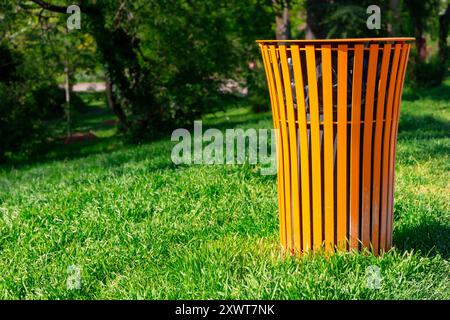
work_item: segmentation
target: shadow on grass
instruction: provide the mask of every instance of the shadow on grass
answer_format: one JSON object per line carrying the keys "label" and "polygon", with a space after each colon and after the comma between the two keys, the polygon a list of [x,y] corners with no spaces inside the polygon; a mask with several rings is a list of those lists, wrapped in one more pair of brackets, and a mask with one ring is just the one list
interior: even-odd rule
{"label": "shadow on grass", "polygon": [[422,254],[434,256],[438,254],[445,259],[450,259],[450,226],[438,221],[425,221],[420,224],[413,226],[403,226],[394,232],[394,246],[401,250],[408,251],[412,250],[421,252]]}
{"label": "shadow on grass", "polygon": [[[107,154],[111,154],[117,151],[126,151],[127,149],[131,152],[125,152],[109,157],[106,166],[118,166],[128,161],[143,161],[153,156],[151,155],[148,148],[144,150],[135,147],[138,145],[148,145],[164,141],[169,142],[171,134],[169,132],[160,136],[144,140],[140,143],[126,143],[122,137],[116,135],[105,138],[98,138],[90,140],[79,141],[72,143],[66,144],[60,140],[51,142],[41,145],[30,155],[22,157],[18,156],[1,164],[0,167],[7,170],[13,168],[17,169],[21,167],[37,164],[41,164],[56,161],[75,160],[94,155]],[[259,121],[264,119],[264,117],[258,118],[237,120],[239,119],[225,120],[212,125],[206,124],[203,127],[203,132],[210,128],[216,128],[223,131],[228,128],[238,127],[242,125],[255,126]],[[170,149],[167,153],[167,157],[163,157],[167,164],[161,166],[157,166],[159,169],[176,167],[170,160]],[[193,136],[193,127],[187,128]],[[155,152],[162,151],[157,148]]]}
{"label": "shadow on grass", "polygon": [[447,80],[439,86],[433,88],[423,89],[419,89],[407,88],[404,92],[402,96],[402,101],[413,101],[421,99],[427,99],[438,102],[443,101],[445,102],[450,100],[450,80]]}
{"label": "shadow on grass", "polygon": [[130,144],[123,144],[119,137],[113,136],[114,137],[100,138],[89,141],[83,141],[69,144],[65,144],[61,142],[54,142],[45,146],[45,150],[41,150],[38,154],[22,159],[17,159],[11,162],[7,162],[0,165],[0,169],[7,170],[17,169],[31,165],[48,163],[56,161],[78,160],[97,155],[107,155],[106,157],[102,157],[95,159],[92,165],[108,168],[115,168],[116,171],[126,171],[121,167],[127,163],[132,163],[147,162],[146,170],[152,171],[155,170],[172,170],[177,167],[170,159],[170,151],[168,151],[168,157],[161,157],[161,152],[164,147],[148,148],[136,148],[136,145]]}
{"label": "shadow on grass", "polygon": [[398,138],[399,140],[420,139],[430,139],[443,138],[450,137],[450,122],[430,115],[419,116],[405,113],[400,117]]}
{"label": "shadow on grass", "polygon": [[61,141],[53,141],[38,146],[30,155],[24,156],[17,156],[2,163],[0,167],[4,168],[18,168],[34,164],[41,164],[54,161],[61,161],[71,159],[77,159],[96,154],[113,152],[121,148],[121,145],[116,137],[109,137],[107,138],[100,138],[82,141],[66,144]]}
{"label": "shadow on grass", "polygon": [[270,113],[257,113],[257,114],[250,112],[244,114],[227,117],[227,116],[220,118],[220,116],[214,117],[209,118],[204,121],[203,126],[203,130],[211,128],[215,128],[223,131],[227,129],[242,128],[246,128],[258,126],[259,123],[267,121],[272,129],[272,119]]}
{"label": "shadow on grass", "polygon": [[436,143],[429,143],[425,142],[419,143],[413,141],[414,147],[413,149],[408,148],[402,148],[397,154],[397,161],[402,164],[417,164],[417,161],[427,161],[431,159],[445,159],[450,153],[450,146],[444,144]]}

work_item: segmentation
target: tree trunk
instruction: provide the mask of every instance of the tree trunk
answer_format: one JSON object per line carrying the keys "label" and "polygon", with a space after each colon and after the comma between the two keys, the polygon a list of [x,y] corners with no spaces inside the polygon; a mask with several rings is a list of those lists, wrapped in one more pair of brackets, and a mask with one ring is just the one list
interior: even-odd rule
{"label": "tree trunk", "polygon": [[291,39],[290,22],[290,0],[272,0],[272,3],[275,10],[276,34],[276,40],[287,40]]}
{"label": "tree trunk", "polygon": [[449,56],[449,50],[447,42],[447,39],[449,31],[450,19],[450,5],[448,5],[444,13],[444,14],[439,17],[439,55],[442,62],[445,63],[447,60]]}
{"label": "tree trunk", "polygon": [[399,36],[400,32],[401,20],[400,9],[400,5],[399,0],[389,0],[389,8],[391,12],[390,21],[388,24],[388,31],[390,36]]}
{"label": "tree trunk", "polygon": [[119,120],[121,126],[123,127],[127,127],[127,118],[123,110],[117,102],[114,96],[111,83],[109,79],[109,76],[105,81],[105,89],[107,101],[108,105],[112,111],[117,117]]}
{"label": "tree trunk", "polygon": [[312,29],[311,23],[312,24],[311,20],[311,16],[307,14],[306,22],[305,39],[310,40],[316,39],[316,37]]}
{"label": "tree trunk", "polygon": [[417,24],[416,23],[415,30],[415,40],[417,52],[417,61],[421,62],[425,61],[427,57],[426,44],[426,40],[423,36],[423,29],[421,25]]}
{"label": "tree trunk", "polygon": [[64,86],[65,90],[65,98],[66,104],[65,108],[67,124],[67,137],[71,137],[72,133],[71,124],[71,113],[70,94],[71,92],[70,77],[69,62],[67,58],[64,62],[64,66],[65,84]]}
{"label": "tree trunk", "polygon": [[[96,42],[104,63],[107,69],[108,77],[108,83],[114,83],[118,90],[109,91],[108,103],[113,107],[114,113],[118,116],[119,120],[126,128],[130,124],[127,120],[124,107],[144,109],[146,106],[150,110],[155,100],[153,94],[144,86],[142,80],[144,73],[140,66],[135,50],[139,45],[138,41],[133,41],[132,37],[119,27],[114,26],[110,28],[105,27],[105,16],[98,3],[85,0],[80,0],[81,11],[86,15],[90,22],[90,32]],[[67,8],[64,6],[54,5],[44,0],[31,0],[45,10],[65,14]]]}
{"label": "tree trunk", "polygon": [[321,23],[323,17],[328,14],[328,8],[333,5],[333,0],[304,0],[304,5],[306,12],[306,23],[305,38],[308,40],[319,38],[327,38],[327,32]]}
{"label": "tree trunk", "polygon": [[[114,90],[109,89],[108,103],[113,109],[124,129],[129,129],[134,125],[143,130],[153,127],[161,126],[161,115],[164,109],[156,104],[157,100],[152,90],[153,83],[140,63],[138,54],[140,46],[138,38],[134,37],[121,26],[120,21],[114,21],[113,26],[108,27],[106,21],[105,10],[102,10],[102,4],[96,1],[80,0],[79,6],[89,22],[87,26],[96,43],[109,77],[108,82],[114,85]],[[42,8],[53,12],[66,13],[66,7],[52,4],[44,0],[31,0]],[[134,117],[126,117],[129,112]]]}
{"label": "tree trunk", "polygon": [[[150,84],[145,77],[146,73],[141,67],[137,53],[139,46],[139,41],[129,35],[126,31],[119,27],[113,28],[105,28],[105,16],[100,8],[96,5],[89,6],[87,15],[92,23],[92,34],[96,42],[104,63],[107,69],[108,81],[114,85],[115,90],[110,91],[110,103],[114,108],[114,112],[125,129],[133,125],[141,126],[142,119],[148,119],[148,125],[152,125],[154,120],[152,116],[156,108],[156,100],[151,90]],[[127,117],[125,110],[129,110],[130,113],[140,115],[141,119],[131,120]]]}

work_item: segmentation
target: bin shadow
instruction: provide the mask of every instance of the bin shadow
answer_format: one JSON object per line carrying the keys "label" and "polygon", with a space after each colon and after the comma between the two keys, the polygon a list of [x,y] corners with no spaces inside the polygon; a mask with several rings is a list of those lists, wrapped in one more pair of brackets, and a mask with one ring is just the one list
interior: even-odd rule
{"label": "bin shadow", "polygon": [[425,221],[417,225],[402,226],[394,231],[394,237],[393,241],[395,247],[402,251],[410,251],[412,250],[420,252],[425,255],[430,256],[434,256],[438,255],[447,260],[450,258],[450,226],[438,221]]}
{"label": "bin shadow", "polygon": [[399,123],[399,129],[398,138],[399,140],[416,139],[428,139],[443,138],[450,137],[450,122],[443,119],[440,119],[431,115],[427,115],[419,116],[406,113],[401,115]]}
{"label": "bin shadow", "polygon": [[442,101],[446,101],[450,100],[450,81],[446,81],[439,86],[432,88],[424,89],[404,90],[402,97],[402,101],[413,101],[423,99],[428,99],[437,102]]}

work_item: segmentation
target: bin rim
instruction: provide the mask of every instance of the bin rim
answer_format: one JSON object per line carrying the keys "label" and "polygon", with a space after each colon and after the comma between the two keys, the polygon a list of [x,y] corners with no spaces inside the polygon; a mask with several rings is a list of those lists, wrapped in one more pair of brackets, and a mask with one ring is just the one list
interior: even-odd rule
{"label": "bin rim", "polygon": [[347,38],[335,39],[316,39],[308,40],[304,39],[298,40],[255,40],[259,44],[274,44],[283,43],[294,44],[325,43],[339,43],[343,44],[350,43],[365,43],[369,42],[373,43],[388,42],[402,42],[413,41],[416,39],[413,37],[382,37],[378,38],[351,38],[345,39]]}

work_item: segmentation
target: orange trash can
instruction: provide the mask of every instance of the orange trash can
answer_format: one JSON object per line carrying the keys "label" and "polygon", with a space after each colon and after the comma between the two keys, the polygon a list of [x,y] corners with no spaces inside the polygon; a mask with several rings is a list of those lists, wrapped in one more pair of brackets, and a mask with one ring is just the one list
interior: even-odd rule
{"label": "orange trash can", "polygon": [[392,247],[394,172],[396,141],[400,104],[405,74],[412,38],[367,38],[360,39],[308,40],[257,40],[261,49],[270,97],[274,127],[276,132],[280,240],[283,248],[294,254],[323,248],[327,251],[371,248],[376,255]]}

